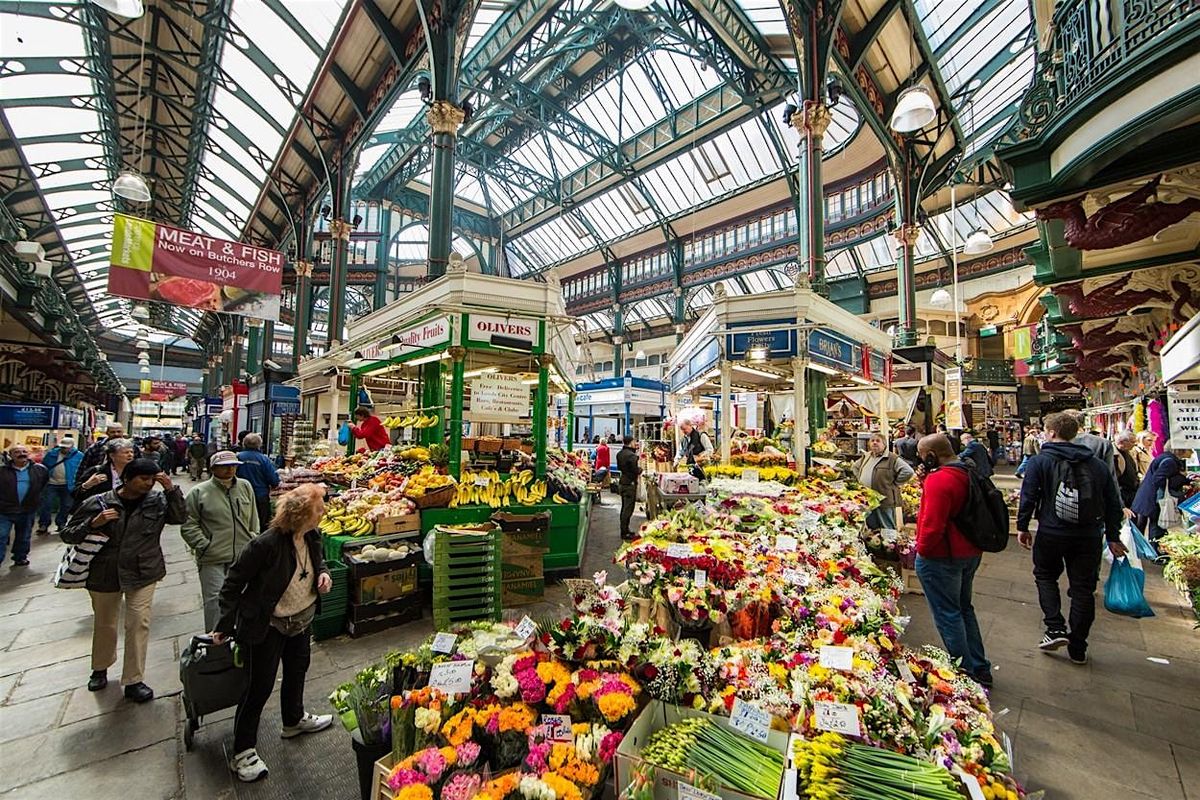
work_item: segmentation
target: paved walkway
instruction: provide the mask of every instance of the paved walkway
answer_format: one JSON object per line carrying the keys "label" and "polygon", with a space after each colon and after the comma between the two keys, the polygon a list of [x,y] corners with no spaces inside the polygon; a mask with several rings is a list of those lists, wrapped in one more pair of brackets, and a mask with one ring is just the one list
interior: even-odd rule
{"label": "paved walkway", "polygon": [[[357,796],[356,773],[347,735],[341,729],[285,742],[278,739],[278,705],[269,704],[261,726],[260,751],[271,769],[270,779],[253,785],[236,785],[224,764],[232,737],[229,711],[204,721],[192,753],[184,753],[177,663],[178,651],[202,626],[194,568],[175,529],[163,534],[169,574],[156,593],[147,679],[159,698],[141,707],[125,702],[115,682],[103,693],[88,693],[91,614],[86,593],[53,589],[48,582],[62,549],[55,536],[35,543],[30,568],[0,567],[0,799],[53,800],[83,792],[95,800],[322,798],[352,800]],[[987,557],[976,586],[976,599],[989,655],[997,667],[993,700],[1000,726],[1014,739],[1017,773],[1032,788],[1045,788],[1048,800],[1200,800],[1200,641],[1187,608],[1150,565],[1147,595],[1159,616],[1138,622],[1099,611],[1089,665],[1081,668],[1033,649],[1041,627],[1026,554],[1014,544],[1006,553]],[[315,645],[307,692],[309,710],[325,713],[327,692],[391,648],[403,648],[421,640],[433,629],[429,620],[356,640],[341,638]],[[596,511],[584,574],[606,567],[617,544],[615,497],[607,497],[608,506]],[[912,643],[939,641],[922,598],[909,595],[905,604],[913,619],[905,641]],[[563,592],[555,588],[544,605],[518,611],[536,613],[561,607]]]}

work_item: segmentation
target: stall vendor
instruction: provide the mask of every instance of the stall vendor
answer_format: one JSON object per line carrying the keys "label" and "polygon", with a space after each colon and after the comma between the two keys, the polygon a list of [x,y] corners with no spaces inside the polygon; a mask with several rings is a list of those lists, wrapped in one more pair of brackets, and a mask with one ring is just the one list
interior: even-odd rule
{"label": "stall vendor", "polygon": [[368,449],[372,451],[382,450],[390,445],[390,436],[388,431],[383,425],[381,421],[373,412],[373,407],[367,406],[358,406],[353,414],[359,424],[350,428],[351,434],[356,438],[365,440]]}
{"label": "stall vendor", "polygon": [[675,462],[688,466],[688,471],[699,479],[704,479],[702,466],[712,458],[714,447],[708,435],[695,428],[691,421],[684,420],[680,423],[679,429],[682,436]]}

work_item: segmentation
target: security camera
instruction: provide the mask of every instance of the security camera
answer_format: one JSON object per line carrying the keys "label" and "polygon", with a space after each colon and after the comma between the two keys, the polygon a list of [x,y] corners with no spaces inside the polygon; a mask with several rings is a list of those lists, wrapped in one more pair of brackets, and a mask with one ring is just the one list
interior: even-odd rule
{"label": "security camera", "polygon": [[282,366],[273,360],[268,359],[263,362],[263,366],[268,369],[276,371],[280,371],[284,368]]}

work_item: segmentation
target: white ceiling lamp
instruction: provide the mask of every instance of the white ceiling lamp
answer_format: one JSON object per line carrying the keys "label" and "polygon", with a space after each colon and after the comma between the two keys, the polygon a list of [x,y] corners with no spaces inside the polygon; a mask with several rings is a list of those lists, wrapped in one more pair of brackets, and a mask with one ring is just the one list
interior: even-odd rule
{"label": "white ceiling lamp", "polygon": [[981,228],[978,228],[967,237],[964,243],[963,254],[975,255],[985,253],[993,249],[993,241],[988,233]]}
{"label": "white ceiling lamp", "polygon": [[636,352],[635,357],[637,359],[646,359],[646,352],[642,349],[640,349]]}
{"label": "white ceiling lamp", "polygon": [[653,4],[653,0],[616,0],[617,5],[625,9],[638,11],[646,9]]}
{"label": "white ceiling lamp", "polygon": [[121,172],[114,182],[112,190],[118,196],[131,201],[141,203],[149,202],[152,197],[147,181],[138,173],[131,170],[126,170]]}
{"label": "white ceiling lamp", "polygon": [[141,0],[90,0],[93,4],[113,15],[131,19],[140,18],[145,13],[144,5]]}
{"label": "white ceiling lamp", "polygon": [[922,86],[913,86],[900,93],[896,106],[891,117],[889,125],[894,131],[905,134],[917,132],[930,124],[938,116],[931,94]]}
{"label": "white ceiling lamp", "polygon": [[144,365],[140,367],[139,372],[142,374],[150,374],[150,369],[148,365]]}
{"label": "white ceiling lamp", "polygon": [[930,305],[936,308],[946,308],[950,306],[952,299],[950,292],[943,287],[939,287],[930,295]]}

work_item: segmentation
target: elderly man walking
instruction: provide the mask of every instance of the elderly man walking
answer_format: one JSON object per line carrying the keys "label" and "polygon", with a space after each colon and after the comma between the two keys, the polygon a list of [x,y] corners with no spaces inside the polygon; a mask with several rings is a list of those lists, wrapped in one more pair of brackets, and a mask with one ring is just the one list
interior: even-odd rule
{"label": "elderly man walking", "polygon": [[10,531],[14,534],[13,554],[13,566],[28,566],[34,517],[39,508],[41,495],[48,480],[48,473],[45,467],[30,460],[28,447],[22,445],[13,445],[9,449],[4,463],[0,467],[0,564],[7,553]]}
{"label": "elderly man walking", "polygon": [[271,517],[270,502],[270,490],[279,485],[280,481],[276,467],[266,455],[262,453],[262,436],[257,433],[247,433],[242,440],[243,449],[236,455],[241,464],[238,469],[238,477],[249,481],[254,490],[261,529],[265,529]]}
{"label": "elderly man walking", "polygon": [[210,465],[212,477],[194,487],[186,498],[187,518],[180,528],[181,536],[196,558],[203,605],[206,631],[214,630],[219,618],[219,594],[227,572],[248,542],[259,533],[260,523],[254,490],[248,481],[236,477],[242,462],[233,451],[221,451],[213,455]]}

